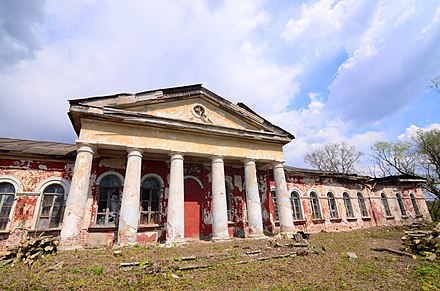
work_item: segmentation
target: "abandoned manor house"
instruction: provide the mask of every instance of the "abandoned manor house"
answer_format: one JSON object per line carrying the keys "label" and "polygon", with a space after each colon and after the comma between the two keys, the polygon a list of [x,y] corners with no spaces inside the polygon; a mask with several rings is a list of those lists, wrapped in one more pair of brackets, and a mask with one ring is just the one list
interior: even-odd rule
{"label": "abandoned manor house", "polygon": [[188,239],[221,240],[236,237],[258,237],[284,233],[352,230],[380,225],[400,225],[431,220],[421,188],[424,179],[406,175],[381,178],[302,169],[284,166],[283,146],[295,139],[293,135],[263,118],[242,103],[234,104],[197,84],[193,85],[147,91],[134,94],[121,94],[70,100],[69,118],[78,137],[75,144],[71,144],[0,138],[0,248],[17,245],[24,236],[59,235],[61,247],[65,249],[117,244],[122,245],[153,242],[177,243]]}

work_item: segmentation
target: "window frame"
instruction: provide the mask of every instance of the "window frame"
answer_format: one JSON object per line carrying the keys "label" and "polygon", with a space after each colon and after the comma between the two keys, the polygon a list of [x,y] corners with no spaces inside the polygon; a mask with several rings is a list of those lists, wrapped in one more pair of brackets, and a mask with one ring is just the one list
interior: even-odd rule
{"label": "window frame", "polygon": [[7,218],[8,220],[6,224],[5,229],[0,229],[0,232],[9,232],[10,225],[12,218],[13,215],[15,211],[16,204],[16,200],[18,195],[23,192],[23,184],[20,179],[14,176],[10,175],[0,175],[0,183],[8,183],[13,185],[15,190],[13,203],[9,212],[9,214]]}
{"label": "window frame", "polygon": [[[162,177],[154,173],[150,173],[143,176],[141,180],[141,186],[140,184],[141,191],[140,195],[139,214],[139,225],[144,227],[153,226],[157,226],[161,224],[162,214],[162,209],[161,200],[163,196],[164,187],[164,183]],[[148,179],[155,179],[158,183],[158,187],[155,189],[149,189],[149,194],[150,200],[149,198],[150,203],[147,210],[143,210],[143,195],[145,190],[144,183]],[[153,196],[152,191],[158,191],[157,211],[151,211],[151,201]],[[152,212],[156,212],[157,218],[157,223],[151,223]],[[147,215],[148,219],[147,218],[147,223],[142,223],[142,215]]]}
{"label": "window frame", "polygon": [[[311,190],[309,193],[310,202],[311,208],[311,214],[312,220],[321,220],[323,219],[322,214],[319,198],[319,192],[315,191],[316,190]],[[314,202],[316,202],[316,205],[314,205]]]}
{"label": "window frame", "polygon": [[381,194],[381,197],[382,205],[385,211],[385,216],[388,217],[392,217],[392,215],[388,200],[387,196],[386,195],[383,191]]}
{"label": "window frame", "polygon": [[346,214],[346,216],[348,219],[356,217],[354,216],[354,212],[353,207],[351,200],[350,194],[348,192],[344,191],[342,195],[343,200],[344,202],[344,206]]}
{"label": "window frame", "polygon": [[[16,196],[17,190],[14,184],[9,181],[0,181],[0,185],[4,184],[12,186],[13,192],[6,192],[6,188],[5,191],[0,193],[0,226],[0,231],[7,231],[9,225],[13,207],[14,207],[15,198]],[[1,214],[3,212],[3,208],[7,208],[5,207],[9,208],[7,215],[5,212],[4,218]],[[12,201],[10,205],[5,205],[9,199],[7,198],[12,197]],[[3,220],[5,222],[1,222]],[[4,225],[4,227],[1,226]]]}
{"label": "window frame", "polygon": [[[291,204],[292,210],[293,220],[296,221],[300,221],[304,220],[303,210],[302,203],[301,195],[299,190],[295,189],[291,189],[290,192],[289,196]],[[295,205],[295,200],[297,203],[297,205]],[[294,199],[293,196],[296,196]]]}
{"label": "window frame", "polygon": [[[94,226],[103,228],[108,227],[118,227],[120,207],[121,207],[121,199],[123,190],[124,182],[124,177],[120,173],[113,171],[107,171],[99,176],[99,177],[96,181],[97,196],[96,199],[96,208],[95,221]],[[110,176],[114,176],[119,179],[120,185],[119,187],[101,187],[101,181]],[[110,206],[108,205],[112,202],[111,196],[114,192],[109,191],[112,189],[114,190],[117,188],[119,189],[118,202],[115,211],[110,211]],[[101,199],[101,191],[103,188],[107,188],[106,205],[104,213],[99,211]],[[115,219],[114,223],[108,223],[109,218],[111,213],[115,213],[114,219]],[[101,215],[104,215],[104,223],[99,223],[98,217]]]}
{"label": "window frame", "polygon": [[328,191],[326,196],[329,209],[330,220],[331,219],[339,219],[339,213],[338,209],[335,195],[332,191]]}
{"label": "window frame", "polygon": [[407,216],[407,211],[405,207],[403,199],[402,194],[398,193],[396,193],[396,197],[397,203],[399,207],[401,216],[403,217],[407,217],[408,215]]}
{"label": "window frame", "polygon": [[233,186],[231,182],[227,180],[225,180],[226,199],[227,205],[227,217],[228,223],[232,223],[233,221],[233,216],[234,212],[232,204]]}
{"label": "window frame", "polygon": [[[360,213],[362,218],[363,217],[369,217],[369,214],[368,209],[366,205],[364,195],[360,192],[357,193],[357,197]],[[364,215],[365,214],[367,215]]]}
{"label": "window frame", "polygon": [[271,197],[273,210],[274,218],[274,222],[279,222],[279,212],[276,191],[275,187],[271,187],[270,192],[271,190]]}
{"label": "window frame", "polygon": [[[52,229],[56,229],[60,228],[63,220],[63,217],[66,204],[66,198],[68,194],[68,190],[62,183],[55,181],[48,183],[44,186],[40,192],[41,197],[36,225],[35,229],[40,230]],[[40,224],[42,218],[44,206],[44,201],[46,196],[52,196],[52,201],[50,206],[49,213],[45,215],[48,220],[48,227],[41,227]],[[58,225],[51,227],[53,216],[53,212],[55,205],[57,195],[58,196],[62,196],[61,201],[59,205],[60,209],[60,214]],[[53,192],[45,193],[46,189],[54,185],[61,187],[63,190],[62,195],[57,192]]]}
{"label": "window frame", "polygon": [[420,209],[417,203],[417,199],[414,193],[410,193],[410,197],[412,204],[416,217],[418,217],[422,216],[421,211],[420,213]]}

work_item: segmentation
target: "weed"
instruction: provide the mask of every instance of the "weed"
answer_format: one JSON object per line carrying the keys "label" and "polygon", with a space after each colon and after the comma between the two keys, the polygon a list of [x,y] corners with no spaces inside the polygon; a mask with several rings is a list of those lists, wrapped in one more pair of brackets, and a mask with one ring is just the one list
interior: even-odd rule
{"label": "weed", "polygon": [[235,260],[237,260],[239,257],[239,253],[238,252],[234,250],[234,251],[231,252],[231,258]]}
{"label": "weed", "polygon": [[102,266],[94,266],[92,269],[93,274],[96,275],[102,275],[104,272],[104,267]]}

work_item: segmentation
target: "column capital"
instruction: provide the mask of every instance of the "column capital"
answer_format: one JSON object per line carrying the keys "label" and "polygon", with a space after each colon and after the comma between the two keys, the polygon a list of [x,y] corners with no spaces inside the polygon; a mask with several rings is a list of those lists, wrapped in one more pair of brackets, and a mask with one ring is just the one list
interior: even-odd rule
{"label": "column capital", "polygon": [[135,156],[142,157],[143,149],[131,147],[128,147],[127,149],[128,157]]}
{"label": "column capital", "polygon": [[180,152],[170,152],[170,154],[169,155],[171,160],[179,159],[183,160],[184,158],[184,153]]}
{"label": "column capital", "polygon": [[212,163],[224,163],[224,156],[216,155],[212,156],[211,155],[211,159]]}
{"label": "column capital", "polygon": [[274,168],[284,168],[284,162],[286,161],[275,161],[272,163],[273,167]]}
{"label": "column capital", "polygon": [[243,162],[245,166],[250,165],[254,165],[256,164],[254,159],[247,158],[243,160]]}
{"label": "column capital", "polygon": [[77,142],[77,148],[78,146],[77,153],[83,152],[87,152],[89,153],[94,154],[95,148],[95,146],[91,144],[87,143],[79,142]]}

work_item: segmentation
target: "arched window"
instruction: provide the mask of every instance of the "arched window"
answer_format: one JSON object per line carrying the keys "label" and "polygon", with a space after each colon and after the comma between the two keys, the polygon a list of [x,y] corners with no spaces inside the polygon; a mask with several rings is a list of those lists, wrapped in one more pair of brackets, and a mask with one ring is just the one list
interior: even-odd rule
{"label": "arched window", "polygon": [[332,192],[328,192],[327,195],[327,199],[330,213],[330,217],[333,218],[337,218],[339,217],[336,202],[336,200],[333,193]]}
{"label": "arched window", "polygon": [[360,193],[358,193],[357,196],[359,207],[361,212],[361,216],[364,217],[369,217],[368,212],[364,198],[362,194]]}
{"label": "arched window", "polygon": [[303,220],[302,210],[300,197],[298,192],[296,191],[292,191],[291,196],[291,201],[293,213],[293,219],[296,220]]}
{"label": "arched window", "polygon": [[161,183],[157,178],[153,177],[147,177],[142,184],[141,204],[140,219],[140,224],[159,224],[159,210],[161,187]]}
{"label": "arched window", "polygon": [[391,212],[388,202],[386,195],[383,193],[381,193],[381,199],[386,215],[387,216],[391,216]]}
{"label": "arched window", "polygon": [[416,199],[414,194],[412,192],[410,195],[411,200],[416,216],[417,216],[421,215]]}
{"label": "arched window", "polygon": [[344,203],[346,214],[347,217],[350,218],[354,217],[353,209],[350,197],[348,193],[344,191],[343,196]]}
{"label": "arched window", "polygon": [[310,195],[310,199],[312,214],[312,219],[321,219],[322,217],[319,203],[318,196],[316,192],[311,192]]}
{"label": "arched window", "polygon": [[99,190],[98,205],[96,225],[102,225],[115,226],[117,223],[120,204],[119,206],[122,184],[121,179],[115,175],[107,175],[101,179],[99,183]]}
{"label": "arched window", "polygon": [[13,184],[5,182],[1,182],[3,183],[0,183],[0,230],[5,230],[9,221],[9,217],[15,197],[15,192],[16,190]]}
{"label": "arched window", "polygon": [[405,207],[403,201],[402,197],[400,193],[397,193],[396,196],[397,200],[401,213],[402,216],[406,216],[407,215]]}
{"label": "arched window", "polygon": [[276,191],[275,188],[272,188],[271,191],[272,200],[273,208],[275,219],[275,221],[279,221],[279,217],[277,201]]}
{"label": "arched window", "polygon": [[227,207],[227,217],[228,221],[232,221],[233,216],[232,203],[232,190],[233,188],[230,182],[225,182],[226,195]]}
{"label": "arched window", "polygon": [[64,187],[60,184],[51,184],[44,188],[42,195],[41,204],[38,218],[37,227],[39,229],[55,228],[59,227],[62,217],[64,209],[65,199],[65,191]]}

